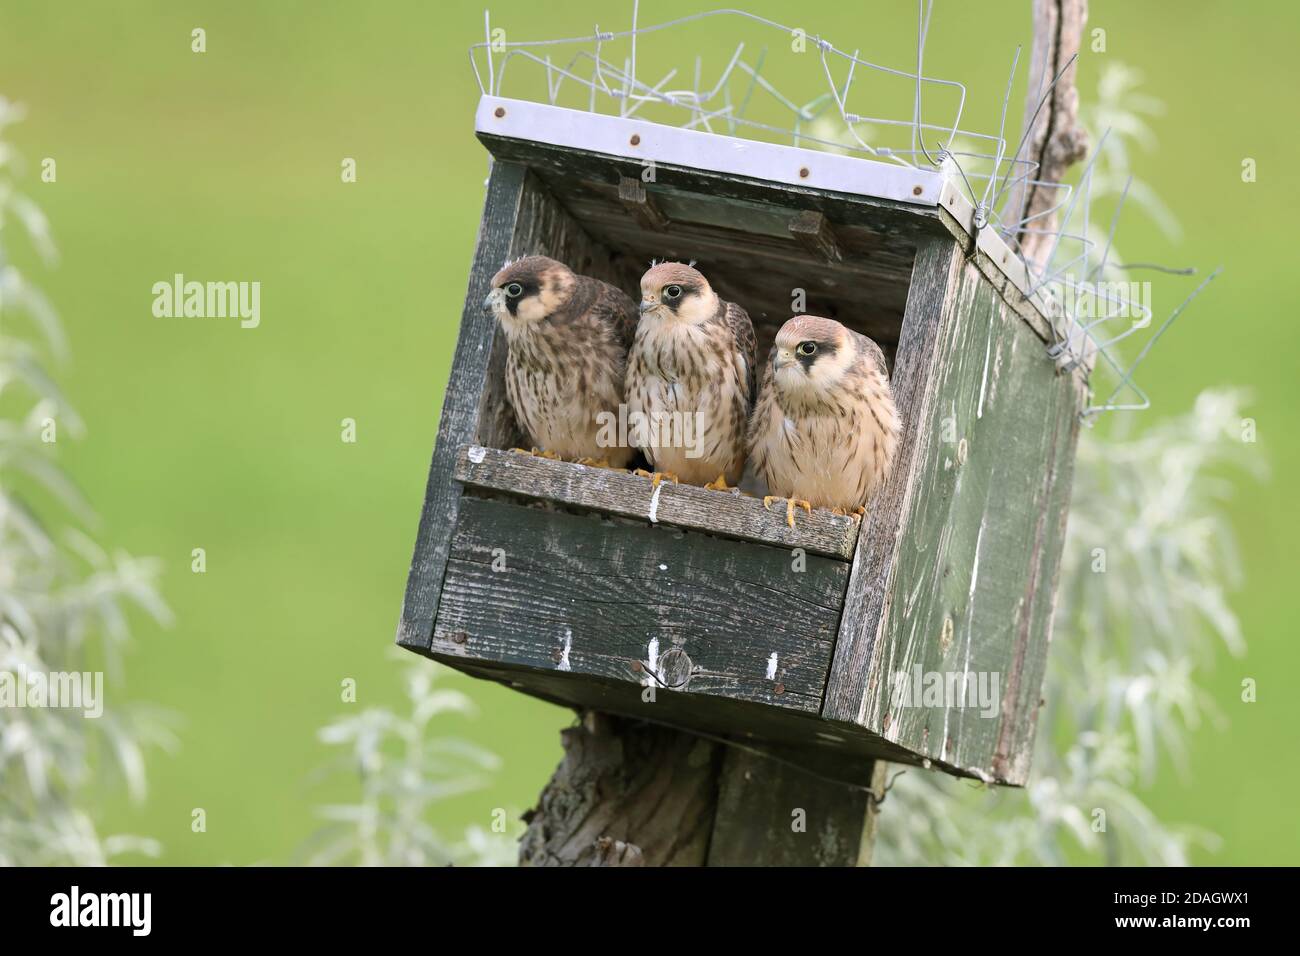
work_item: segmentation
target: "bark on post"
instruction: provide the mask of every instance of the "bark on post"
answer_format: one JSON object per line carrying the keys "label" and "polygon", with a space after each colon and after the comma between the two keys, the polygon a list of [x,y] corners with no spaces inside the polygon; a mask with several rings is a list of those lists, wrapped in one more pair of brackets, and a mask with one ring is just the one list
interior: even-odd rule
{"label": "bark on post", "polygon": [[534,809],[524,816],[529,824],[519,850],[521,866],[699,866],[705,864],[717,799],[717,781],[722,761],[722,746],[679,731],[588,710],[578,725],[562,731],[565,754]]}
{"label": "bark on post", "polygon": [[[563,731],[565,755],[534,809],[524,816],[529,824],[519,850],[521,866],[750,866],[773,865],[846,866],[869,864],[876,802],[864,789],[834,782],[764,756],[649,723],[587,711],[579,725]],[[884,763],[877,763],[874,791],[882,792]]]}
{"label": "bark on post", "polygon": [[[1087,17],[1087,0],[1033,0],[1033,38],[1029,88],[1026,99],[1023,129],[1030,129],[1021,156],[1039,165],[1032,178],[1043,183],[1059,183],[1070,166],[1082,159],[1088,150],[1087,133],[1078,123],[1077,61],[1063,74],[1043,104],[1043,96],[1049,85],[1070,59],[1079,53]],[[1025,183],[1013,190],[1006,208],[1011,216],[1010,224],[1044,213],[1059,201],[1059,190],[1043,185]],[[1025,258],[1038,266],[1052,240],[1049,234],[1055,227],[1056,217],[1054,212],[1028,222],[1018,238]],[[1021,175],[1022,165],[1011,176]]]}

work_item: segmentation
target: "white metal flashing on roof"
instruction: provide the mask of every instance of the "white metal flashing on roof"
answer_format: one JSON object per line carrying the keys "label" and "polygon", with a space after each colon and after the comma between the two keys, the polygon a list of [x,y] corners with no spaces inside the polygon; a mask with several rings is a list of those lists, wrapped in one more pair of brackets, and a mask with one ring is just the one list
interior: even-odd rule
{"label": "white metal flashing on roof", "polygon": [[628,158],[893,201],[924,207],[942,206],[968,235],[978,233],[978,246],[996,268],[1024,294],[1054,329],[1059,309],[1049,290],[1037,286],[1028,270],[993,228],[975,229],[975,208],[955,182],[939,172],[792,146],[760,142],[640,120],[484,94],[476,111],[475,128],[478,132]]}
{"label": "white metal flashing on roof", "polygon": [[976,243],[978,250],[986,255],[993,267],[1009,280],[1014,286],[1041,314],[1054,334],[1061,309],[1050,288],[1038,283],[1016,251],[990,225],[977,229],[975,223],[977,210],[962,191],[957,181],[951,179],[944,182],[939,205],[948,212],[967,235],[977,235]]}
{"label": "white metal flashing on roof", "polygon": [[776,182],[931,207],[940,202],[943,180],[939,173],[874,160],[797,147],[755,141],[628,118],[493,96],[482,96],[475,119],[475,131],[551,145]]}

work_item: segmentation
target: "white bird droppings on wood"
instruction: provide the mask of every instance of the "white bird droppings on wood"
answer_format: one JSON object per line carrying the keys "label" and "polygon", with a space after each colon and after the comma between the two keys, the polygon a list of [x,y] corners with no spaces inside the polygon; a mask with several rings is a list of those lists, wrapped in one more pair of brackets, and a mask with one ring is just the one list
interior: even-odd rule
{"label": "white bird droppings on wood", "polygon": [[656,679],[653,675],[657,672],[658,668],[659,648],[659,642],[658,638],[652,638],[648,645],[646,666],[647,676],[643,681],[644,686],[651,686],[656,683]]}
{"label": "white bird droppings on wood", "polygon": [[559,671],[571,671],[570,655],[572,644],[572,629],[565,627],[564,641],[560,659],[557,666]]}
{"label": "white bird droppings on wood", "polygon": [[655,486],[652,496],[648,513],[648,520],[652,523],[657,523],[657,515],[659,503],[659,498],[663,487],[662,483]]}

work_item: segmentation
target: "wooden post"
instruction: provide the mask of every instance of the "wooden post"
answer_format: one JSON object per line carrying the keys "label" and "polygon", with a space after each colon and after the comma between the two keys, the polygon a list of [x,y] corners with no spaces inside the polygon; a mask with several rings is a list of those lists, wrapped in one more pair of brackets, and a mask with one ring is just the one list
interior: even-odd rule
{"label": "wooden post", "polygon": [[[578,725],[563,731],[564,757],[534,809],[524,816],[529,825],[521,844],[519,863],[528,866],[846,866],[869,864],[875,829],[876,801],[866,789],[834,782],[770,757],[661,726],[588,711]],[[872,791],[881,793],[885,763],[877,761]]]}
{"label": "wooden post", "polygon": [[700,866],[706,863],[717,803],[717,779],[723,756],[722,746],[683,732],[588,710],[578,725],[562,731],[565,756],[541,795],[537,808],[525,815],[529,825],[520,849],[521,866]]}
{"label": "wooden post", "polygon": [[873,761],[872,790],[838,783],[753,751],[727,747],[725,756],[708,862],[708,866],[869,866],[874,842],[877,796],[882,793],[885,762]]}
{"label": "wooden post", "polygon": [[[1077,63],[1066,70],[1043,103],[1043,97],[1050,83],[1079,50],[1087,17],[1087,0],[1033,0],[1034,33],[1023,129],[1029,130],[1022,153],[1024,157],[1039,164],[1033,178],[1041,182],[1037,185],[1025,184],[1013,190],[1007,206],[1012,222],[1043,214],[1059,201],[1057,191],[1046,184],[1059,183],[1067,169],[1086,155],[1088,145],[1086,132],[1078,123]],[[1026,225],[1036,231],[1020,234],[1021,249],[1026,259],[1037,263],[1053,239],[1048,233],[1054,228],[1055,214],[1049,214]]]}

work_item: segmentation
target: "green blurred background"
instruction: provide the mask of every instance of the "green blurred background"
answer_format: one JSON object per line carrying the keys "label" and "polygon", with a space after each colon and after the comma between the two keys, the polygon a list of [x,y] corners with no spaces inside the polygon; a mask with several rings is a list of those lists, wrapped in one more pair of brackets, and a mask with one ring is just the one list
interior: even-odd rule
{"label": "green blurred background", "polygon": [[[340,681],[355,678],[361,705],[403,706],[399,668],[389,655],[478,224],[487,157],[471,132],[478,91],[464,49],[482,37],[483,6],[461,3],[235,2],[98,4],[4,0],[0,4],[0,94],[27,104],[30,117],[10,137],[29,163],[26,190],[48,214],[63,262],[49,273],[16,248],[9,252],[53,301],[69,330],[73,357],[55,372],[89,426],[84,441],[60,444],[60,458],[99,511],[104,542],[166,561],[163,590],[178,619],[170,630],[141,621],[128,668],[130,698],[159,703],[181,715],[181,749],[150,760],[151,793],[143,807],[106,796],[104,828],[159,838],[168,863],[285,863],[316,824],[309,807],[326,796],[307,781],[327,756],[315,731],[353,706],[340,702]],[[1144,797],[1162,817],[1198,824],[1223,836],[1220,852],[1195,859],[1236,864],[1300,862],[1294,751],[1300,708],[1286,678],[1300,663],[1286,595],[1293,592],[1300,516],[1287,488],[1297,462],[1296,284],[1292,273],[1295,193],[1287,184],[1300,141],[1290,102],[1300,82],[1294,47],[1300,12],[1294,3],[1127,3],[1093,0],[1089,26],[1107,29],[1107,52],[1082,54],[1078,81],[1087,99],[1107,57],[1143,69],[1146,92],[1166,102],[1157,148],[1133,157],[1134,171],[1155,186],[1182,223],[1184,238],[1174,245],[1138,214],[1125,218],[1119,235],[1128,258],[1226,267],[1225,274],[1152,355],[1141,377],[1155,403],[1149,419],[1183,412],[1205,385],[1249,385],[1261,441],[1242,453],[1268,457],[1276,480],[1245,484],[1230,510],[1241,540],[1247,585],[1235,596],[1250,650],[1203,679],[1229,723],[1198,732],[1187,777],[1166,770]],[[446,723],[504,758],[491,788],[447,802],[438,822],[447,834],[528,807],[557,761],[569,712],[456,676],[479,704],[479,716]],[[1029,37],[1029,2],[938,3],[927,48],[927,68],[969,85],[968,126],[994,130],[1013,47]],[[908,1],[856,5],[754,1],[746,8],[903,67],[912,54],[916,7]],[[262,282],[262,326],[242,331],[234,320],[153,319],[151,285],[180,271],[192,278]],[[625,28],[632,4],[507,2],[491,9],[512,40]],[[659,0],[642,5],[643,23],[705,8]],[[1239,703],[1241,678],[1259,681],[1259,703]],[[57,183],[39,182],[40,159],[57,159]],[[190,573],[191,549],[206,548],[207,574]],[[342,158],[357,159],[358,182],[340,183]],[[193,807],[207,810],[208,833],[190,832]],[[192,28],[207,29],[207,53],[190,52]],[[732,47],[720,34],[705,64],[724,60]],[[342,418],[357,420],[357,443],[340,441]],[[1242,183],[1242,158],[1257,160],[1258,182]],[[1157,315],[1177,299],[1156,283]]]}

